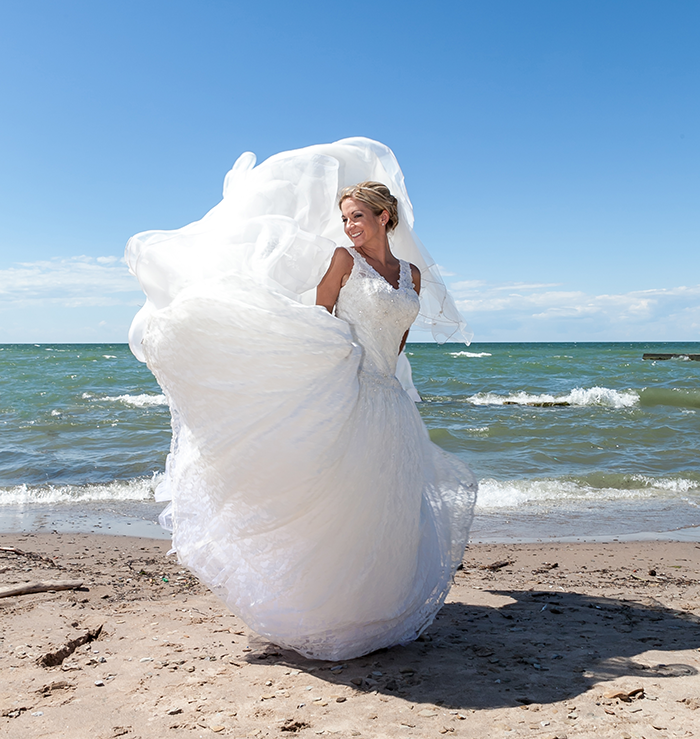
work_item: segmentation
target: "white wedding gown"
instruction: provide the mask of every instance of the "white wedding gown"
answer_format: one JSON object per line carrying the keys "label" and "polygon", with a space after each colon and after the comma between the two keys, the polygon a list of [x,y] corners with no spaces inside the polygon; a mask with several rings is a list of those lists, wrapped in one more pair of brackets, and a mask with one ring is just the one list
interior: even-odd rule
{"label": "white wedding gown", "polygon": [[[234,203],[224,201],[199,222],[176,232],[150,232],[133,238],[126,250],[130,265],[150,299],[134,323],[130,337],[135,354],[144,356],[169,399],[173,418],[173,441],[159,498],[172,500],[173,545],[180,560],[208,585],[257,633],[310,657],[339,661],[415,639],[434,617],[443,602],[464,552],[475,499],[476,481],[467,466],[432,443],[413,402],[395,376],[400,339],[420,310],[408,262],[402,258],[400,281],[396,290],[353,249],[354,267],[338,298],[335,315],[305,302],[305,294],[323,275],[334,244],[324,233],[323,219],[339,218],[337,192],[348,180],[379,179],[401,194],[400,170],[386,171],[394,155],[385,147],[362,138],[282,154],[245,173],[266,169],[258,179],[236,184]],[[400,215],[411,243],[393,247],[400,257],[410,254],[428,276],[428,296],[442,306],[434,321],[428,308],[424,323],[460,329],[459,317],[430,270],[410,227],[410,200],[402,196]]]}

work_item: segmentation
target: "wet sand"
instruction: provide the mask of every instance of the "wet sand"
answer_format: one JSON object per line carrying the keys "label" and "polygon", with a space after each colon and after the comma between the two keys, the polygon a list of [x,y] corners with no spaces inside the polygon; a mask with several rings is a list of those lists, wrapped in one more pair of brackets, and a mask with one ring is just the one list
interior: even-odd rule
{"label": "wet sand", "polygon": [[276,737],[333,735],[339,737],[595,737],[635,738],[700,736],[700,546],[693,542],[662,541],[537,544],[479,544],[470,546],[449,598],[432,627],[417,642],[341,663],[310,661],[255,636],[167,553],[167,541],[88,534],[0,534],[0,546],[21,551],[0,550],[0,587],[26,582],[82,580],[83,588],[1,598],[0,737],[161,739],[171,737]]}

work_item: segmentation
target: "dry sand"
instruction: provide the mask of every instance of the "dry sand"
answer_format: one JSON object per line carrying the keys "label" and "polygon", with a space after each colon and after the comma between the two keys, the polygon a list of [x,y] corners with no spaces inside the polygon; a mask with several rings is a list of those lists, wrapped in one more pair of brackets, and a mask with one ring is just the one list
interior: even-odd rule
{"label": "dry sand", "polygon": [[79,739],[210,737],[313,737],[319,735],[382,737],[666,737],[700,736],[700,546],[694,543],[659,542],[491,545],[470,546],[447,604],[423,637],[415,643],[341,663],[312,662],[257,638],[168,555],[168,541],[72,534],[0,535],[0,546],[20,549],[24,554],[0,550],[0,585],[49,580],[83,580],[85,588],[1,598],[2,644],[0,667],[0,736],[16,739],[39,737]]}

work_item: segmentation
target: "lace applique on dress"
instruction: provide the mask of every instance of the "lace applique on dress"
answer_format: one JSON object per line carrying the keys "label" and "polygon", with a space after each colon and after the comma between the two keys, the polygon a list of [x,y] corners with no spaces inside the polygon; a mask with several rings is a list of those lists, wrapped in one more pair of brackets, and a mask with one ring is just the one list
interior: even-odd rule
{"label": "lace applique on dress", "polygon": [[395,374],[400,342],[418,314],[420,302],[412,282],[409,262],[401,260],[398,287],[394,287],[370,265],[362,255],[353,248],[348,248],[354,260],[349,280],[341,289],[337,302],[335,315],[350,324],[356,339],[364,351],[363,370],[390,376]]}

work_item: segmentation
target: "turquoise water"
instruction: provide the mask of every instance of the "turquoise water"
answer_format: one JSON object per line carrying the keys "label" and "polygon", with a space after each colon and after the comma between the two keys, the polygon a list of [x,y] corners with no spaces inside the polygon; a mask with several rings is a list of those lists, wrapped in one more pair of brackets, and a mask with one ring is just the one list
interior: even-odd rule
{"label": "turquoise water", "polygon": [[[489,538],[553,538],[670,530],[700,525],[700,362],[688,360],[688,355],[698,353],[699,343],[528,343],[438,347],[434,345],[413,345],[410,349],[416,383],[424,400],[421,410],[434,442],[468,460],[480,479],[479,507],[474,532]],[[663,361],[642,360],[643,353],[681,353],[680,358]]]}
{"label": "turquoise water", "polygon": [[[473,536],[485,539],[574,537],[670,530],[700,525],[700,362],[688,360],[687,355],[700,353],[700,343],[483,344],[461,345],[410,344],[408,348],[416,385],[424,401],[418,406],[435,442],[469,462],[481,482]],[[169,414],[165,399],[150,372],[133,358],[126,345],[0,345],[0,527],[57,526],[68,515],[77,521],[105,517],[152,521],[160,505],[153,503],[153,490],[164,465],[170,438]],[[686,356],[666,361],[641,360],[644,352],[681,354]]]}

